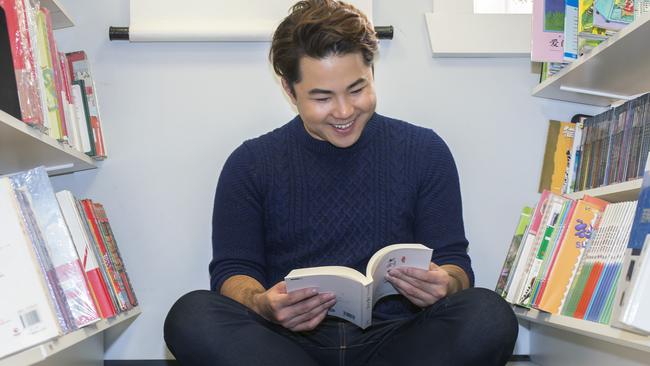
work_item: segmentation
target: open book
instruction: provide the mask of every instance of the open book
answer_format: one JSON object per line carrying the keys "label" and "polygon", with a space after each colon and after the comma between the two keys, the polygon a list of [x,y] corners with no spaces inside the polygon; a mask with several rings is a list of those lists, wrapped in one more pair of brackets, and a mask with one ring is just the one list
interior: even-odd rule
{"label": "open book", "polygon": [[328,315],[335,316],[349,321],[364,329],[368,327],[371,323],[373,307],[378,300],[388,295],[397,294],[397,290],[384,278],[390,268],[405,267],[414,267],[428,270],[433,250],[421,244],[394,244],[385,247],[376,252],[368,262],[365,275],[351,268],[340,266],[329,266],[294,269],[285,277],[288,292],[306,288],[318,288],[319,292],[332,292],[336,294],[337,303],[329,310]]}

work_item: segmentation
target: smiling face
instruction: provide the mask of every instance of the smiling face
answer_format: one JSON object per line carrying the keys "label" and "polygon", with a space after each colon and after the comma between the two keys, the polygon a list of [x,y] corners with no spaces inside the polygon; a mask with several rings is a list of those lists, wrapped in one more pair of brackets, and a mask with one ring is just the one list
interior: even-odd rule
{"label": "smiling face", "polygon": [[376,96],[374,88],[374,80],[371,66],[365,64],[362,55],[358,52],[341,55],[331,55],[321,59],[304,56],[299,61],[300,80],[293,85],[293,94],[286,80],[282,81],[283,87],[297,108],[307,132],[316,139],[326,141],[337,147],[344,148],[352,146],[359,138],[363,130],[376,108]]}

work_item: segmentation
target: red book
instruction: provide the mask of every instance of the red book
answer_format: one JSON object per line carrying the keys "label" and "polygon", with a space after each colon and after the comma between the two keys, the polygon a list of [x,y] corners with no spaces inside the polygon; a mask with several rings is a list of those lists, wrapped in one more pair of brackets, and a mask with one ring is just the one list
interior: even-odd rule
{"label": "red book", "polygon": [[31,125],[43,125],[44,118],[40,100],[40,92],[37,82],[33,51],[32,50],[29,31],[26,19],[26,10],[23,0],[0,0],[0,5],[3,9],[6,17],[13,64],[15,74],[22,121]]}
{"label": "red book", "polygon": [[598,262],[594,264],[594,265],[590,274],[588,278],[582,295],[580,299],[577,307],[574,313],[573,317],[583,319],[585,315],[590,301],[601,274],[603,267],[603,262]]}
{"label": "red book", "polygon": [[120,253],[108,219],[102,204],[93,202],[94,211],[97,219],[100,230],[114,266],[119,275],[128,299],[131,306],[137,306],[137,301],[130,281]]}
{"label": "red book", "polygon": [[90,228],[100,255],[100,265],[103,265],[108,276],[107,281],[107,287],[115,296],[120,311],[126,310],[130,307],[127,306],[128,300],[124,289],[120,284],[121,281],[112,261],[111,261],[109,253],[99,228],[97,219],[95,215],[92,201],[88,199],[82,199],[80,202],[84,210]]}

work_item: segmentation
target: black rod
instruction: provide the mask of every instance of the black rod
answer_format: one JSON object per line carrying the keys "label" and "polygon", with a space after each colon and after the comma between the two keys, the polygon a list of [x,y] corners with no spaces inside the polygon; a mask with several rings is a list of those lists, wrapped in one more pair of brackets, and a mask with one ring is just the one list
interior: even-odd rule
{"label": "black rod", "polygon": [[[129,40],[129,27],[125,27],[109,26],[109,40]],[[394,32],[393,31],[393,26],[376,26],[375,30],[379,39],[387,39],[392,40]]]}

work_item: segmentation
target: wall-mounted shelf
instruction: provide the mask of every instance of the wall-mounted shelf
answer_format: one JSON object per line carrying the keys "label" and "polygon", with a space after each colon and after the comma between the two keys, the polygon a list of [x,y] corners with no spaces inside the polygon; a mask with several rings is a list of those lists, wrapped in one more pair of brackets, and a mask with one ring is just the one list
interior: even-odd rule
{"label": "wall-mounted shelf", "polygon": [[586,195],[599,198],[609,202],[616,202],[629,201],[638,199],[642,183],[642,177],[634,180],[600,187],[569,194],[566,195],[573,199],[578,199]]}
{"label": "wall-mounted shelf", "polygon": [[109,319],[104,319],[98,322],[57,338],[27,349],[2,359],[0,359],[0,366],[30,365],[44,360],[98,334],[110,328],[127,320],[136,318],[141,312],[139,307],[134,308]]}
{"label": "wall-mounted shelf", "polygon": [[517,317],[521,320],[529,321],[534,323],[559,329],[573,333],[584,335],[592,338],[646,352],[650,352],[650,337],[633,333],[602,324],[581,319],[541,312],[535,309],[530,309],[514,306],[514,310]]}
{"label": "wall-mounted shelf", "polygon": [[549,78],[534,88],[532,94],[533,96],[599,106],[608,106],[620,100],[632,99],[637,95],[650,91],[650,78],[644,76],[650,75],[650,48],[647,43],[650,38],[650,14],[646,14],[641,17],[599,45],[589,53],[566,67],[557,74]]}
{"label": "wall-mounted shelf", "polygon": [[0,110],[0,175],[16,172],[33,168],[44,164],[50,175],[59,175],[96,168],[94,160],[83,153],[58,141],[34,128],[29,126],[10,115]]}
{"label": "wall-mounted shelf", "polygon": [[54,29],[60,29],[70,27],[74,25],[70,17],[65,10],[60,4],[58,0],[41,0],[41,5],[49,10],[52,20],[52,25]]}

